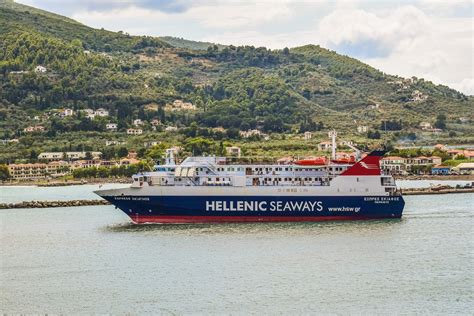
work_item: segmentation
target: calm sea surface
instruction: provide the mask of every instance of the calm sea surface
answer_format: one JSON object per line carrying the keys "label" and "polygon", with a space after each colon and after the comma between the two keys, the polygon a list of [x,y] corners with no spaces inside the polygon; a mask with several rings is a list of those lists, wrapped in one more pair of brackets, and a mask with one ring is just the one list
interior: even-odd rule
{"label": "calm sea surface", "polygon": [[[313,313],[338,314],[471,314],[474,309],[474,194],[450,194],[452,195],[407,196],[403,220],[385,220],[353,222],[206,225],[161,225],[137,226],[128,224],[128,218],[112,206],[96,206],[65,208],[0,210],[0,313],[84,313],[239,314],[309,314]],[[51,196],[43,195],[44,200],[60,199],[54,189]],[[33,196],[45,188],[30,188],[28,192]],[[2,197],[13,198],[0,187]]]}

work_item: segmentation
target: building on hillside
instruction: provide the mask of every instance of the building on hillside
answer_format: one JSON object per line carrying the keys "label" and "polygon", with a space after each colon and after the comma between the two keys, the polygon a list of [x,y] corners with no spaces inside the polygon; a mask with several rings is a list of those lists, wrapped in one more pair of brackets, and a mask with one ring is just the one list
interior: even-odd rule
{"label": "building on hillside", "polygon": [[106,146],[124,145],[127,142],[121,141],[111,140],[107,140],[105,143]]}
{"label": "building on hillside", "polygon": [[102,152],[93,152],[95,151],[89,152],[84,151],[82,152],[44,152],[39,154],[38,157],[39,160],[50,161],[57,161],[65,159],[72,160],[84,159],[85,158],[90,154],[90,156],[94,159],[98,159],[102,156]]}
{"label": "building on hillside", "polygon": [[106,125],[106,129],[110,131],[117,131],[118,126],[117,123],[107,123]]}
{"label": "building on hillside", "polygon": [[240,131],[239,133],[242,138],[248,138],[254,136],[262,136],[264,135],[261,131],[257,129],[252,129],[254,130]]}
{"label": "building on hillside", "polygon": [[143,134],[143,130],[141,129],[136,129],[130,128],[126,130],[127,134],[130,135],[139,135]]}
{"label": "building on hillside", "polygon": [[332,143],[329,141],[323,141],[318,144],[318,151],[330,151],[332,148]]}
{"label": "building on hillside", "polygon": [[156,141],[151,141],[149,142],[144,142],[144,147],[148,148],[149,147],[155,146],[160,144],[162,142]]}
{"label": "building on hillside", "polygon": [[428,96],[421,92],[417,90],[416,90],[412,92],[412,98],[409,99],[409,101],[414,102],[418,102],[426,100],[428,97]]}
{"label": "building on hillside", "polygon": [[215,132],[225,133],[226,130],[222,127],[220,126],[218,127],[216,127],[212,128],[212,131]]}
{"label": "building on hillside", "polygon": [[162,125],[161,121],[157,119],[154,119],[149,123],[153,126],[158,126]]}
{"label": "building on hillside", "polygon": [[171,104],[167,104],[164,109],[166,110],[164,111],[193,111],[197,110],[196,106],[189,102],[184,102],[181,100],[176,100]]}
{"label": "building on hillside", "polygon": [[19,143],[19,140],[17,139],[2,139],[1,141],[0,139],[0,144],[4,144],[2,145],[14,143]]}
{"label": "building on hillside", "polygon": [[419,127],[423,130],[427,130],[432,128],[432,127],[431,123],[427,122],[420,122]]}
{"label": "building on hillside", "polygon": [[74,110],[69,108],[65,108],[67,109],[62,110],[62,116],[66,117],[67,116],[73,116],[74,114]]}
{"label": "building on hillside", "polygon": [[104,117],[108,117],[109,115],[109,111],[104,109],[105,108],[100,108],[95,111],[94,112],[95,116]]}
{"label": "building on hillside", "polygon": [[37,65],[34,70],[37,73],[45,73],[47,72],[47,68],[43,66],[39,65]]}
{"label": "building on hillside", "polygon": [[451,167],[449,166],[437,165],[431,168],[431,174],[436,175],[449,175],[451,172]]}
{"label": "building on hillside", "polygon": [[344,140],[340,142],[339,141],[339,146],[344,147],[354,146],[354,145],[353,141],[350,141]]}
{"label": "building on hillside", "polygon": [[282,165],[286,165],[291,164],[296,160],[293,157],[289,156],[280,158],[277,160],[277,164]]}
{"label": "building on hillside", "polygon": [[368,126],[364,125],[361,125],[357,127],[357,132],[360,133],[367,133],[368,131]]}
{"label": "building on hillside", "polygon": [[26,133],[45,132],[45,128],[43,126],[39,125],[34,125],[36,126],[29,126],[23,129],[25,130],[22,130]]}
{"label": "building on hillside", "polygon": [[445,145],[441,144],[436,144],[434,147],[435,150],[443,151],[447,151],[447,147]]}
{"label": "building on hillside", "polygon": [[119,164],[122,166],[136,164],[140,162],[138,159],[134,158],[122,158],[121,160],[120,158]]}
{"label": "building on hillside", "polygon": [[145,123],[140,119],[136,119],[133,121],[133,125],[137,127],[141,126]]}
{"label": "building on hillside", "polygon": [[100,165],[100,160],[98,159],[94,159],[92,160],[77,160],[71,163],[71,168],[73,169],[86,168],[95,167],[99,167]]}
{"label": "building on hillside", "polygon": [[166,132],[173,132],[178,130],[179,129],[175,126],[167,126],[165,129]]}
{"label": "building on hillside", "polygon": [[231,156],[235,156],[239,158],[241,157],[241,151],[240,147],[233,146],[231,147],[226,147],[226,151],[227,155]]}
{"label": "building on hillside", "polygon": [[474,163],[468,162],[470,163],[461,163],[457,166],[454,169],[458,171],[461,174],[474,174]]}
{"label": "building on hillside", "polygon": [[312,133],[308,131],[307,130],[304,134],[304,140],[310,140],[312,137]]}

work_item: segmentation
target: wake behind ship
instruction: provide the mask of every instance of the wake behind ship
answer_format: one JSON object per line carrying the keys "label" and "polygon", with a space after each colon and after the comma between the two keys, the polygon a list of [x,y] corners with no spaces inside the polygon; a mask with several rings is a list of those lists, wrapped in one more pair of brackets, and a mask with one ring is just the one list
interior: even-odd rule
{"label": "wake behind ship", "polygon": [[167,150],[166,164],[155,166],[155,171],[134,175],[132,184],[129,188],[97,191],[95,193],[107,200],[128,215],[134,223],[202,223],[225,222],[288,222],[342,220],[359,220],[389,218],[401,218],[404,206],[404,201],[391,175],[383,173],[380,168],[380,161],[384,152],[374,151],[358,162],[350,164],[333,161],[316,161],[312,163],[302,161],[287,165],[265,164],[232,164],[223,157],[188,157],[180,165],[175,164],[172,150]]}

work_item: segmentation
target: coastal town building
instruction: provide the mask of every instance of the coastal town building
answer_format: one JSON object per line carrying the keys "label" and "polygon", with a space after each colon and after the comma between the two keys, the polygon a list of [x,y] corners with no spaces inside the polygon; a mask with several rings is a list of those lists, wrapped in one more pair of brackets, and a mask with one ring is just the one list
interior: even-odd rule
{"label": "coastal town building", "polygon": [[1,141],[0,139],[0,144],[4,145],[7,144],[15,143],[19,143],[19,140],[17,139],[2,139]]}
{"label": "coastal town building", "polygon": [[145,123],[140,119],[136,119],[133,121],[133,125],[137,127],[141,126]]}
{"label": "coastal town building", "polygon": [[329,141],[323,141],[318,144],[318,151],[327,151],[331,150],[332,146],[332,143]]}
{"label": "coastal town building", "polygon": [[170,112],[177,111],[193,111],[197,110],[196,106],[189,102],[184,102],[181,100],[176,100],[171,104],[167,104],[164,109],[166,111],[172,111]]}
{"label": "coastal town building", "polygon": [[438,165],[431,168],[431,174],[436,175],[447,175],[451,173],[451,167],[449,166]]}
{"label": "coastal town building", "polygon": [[157,126],[162,125],[161,121],[157,119],[154,119],[150,121],[150,124],[153,126]]}
{"label": "coastal town building", "polygon": [[173,132],[178,130],[179,129],[175,126],[167,126],[165,129],[165,131],[169,132]]}
{"label": "coastal town building", "polygon": [[423,130],[427,130],[432,128],[432,127],[431,123],[427,122],[420,122],[419,127]]}
{"label": "coastal town building", "polygon": [[109,115],[109,111],[102,108],[95,110],[89,108],[87,109],[81,110],[81,112],[85,113],[85,116],[90,119],[93,120],[96,116],[99,117],[108,117]]}
{"label": "coastal town building", "polygon": [[36,125],[34,126],[29,126],[23,129],[25,130],[22,130],[26,133],[45,132],[45,128],[41,125]]}
{"label": "coastal town building", "polygon": [[289,156],[285,157],[284,157],[277,159],[277,164],[282,165],[287,165],[292,163],[296,160],[293,157]]}
{"label": "coastal town building", "polygon": [[140,135],[144,132],[143,131],[142,129],[136,129],[130,128],[126,130],[126,133],[129,135]]}
{"label": "coastal town building", "polygon": [[470,163],[460,163],[457,167],[453,168],[461,174],[474,174],[474,163],[468,162]]}
{"label": "coastal town building", "polygon": [[39,160],[50,161],[59,161],[64,159],[73,160],[83,159],[87,157],[89,155],[93,158],[98,159],[102,156],[102,152],[93,152],[95,151],[89,152],[83,151],[81,152],[44,152],[39,154],[38,157]]}
{"label": "coastal town building", "polygon": [[107,123],[106,125],[106,129],[110,131],[117,131],[117,127],[118,127],[117,123]]}
{"label": "coastal town building", "polygon": [[410,173],[419,173],[424,172],[419,170],[422,167],[429,168],[427,167],[441,165],[442,161],[441,157],[435,156],[428,157],[422,156],[409,158],[405,158],[396,156],[386,156],[381,161],[381,166],[382,170],[398,175],[404,175]]}
{"label": "coastal town building", "polygon": [[54,161],[56,162],[44,163],[15,164],[8,165],[9,172],[11,178],[16,180],[25,179],[37,179],[49,177],[57,177],[65,175],[69,172],[69,166],[67,162],[63,161]]}
{"label": "coastal town building", "polygon": [[239,158],[241,157],[241,149],[240,147],[232,146],[230,147],[226,147],[226,151],[227,155],[231,156],[235,156]]}
{"label": "coastal town building", "polygon": [[248,138],[254,136],[261,136],[263,134],[260,130],[254,129],[253,130],[241,131],[239,133],[242,138]]}
{"label": "coastal town building", "polygon": [[62,110],[61,114],[63,114],[61,115],[65,117],[68,116],[73,116],[74,112],[73,109],[67,108],[63,110]]}
{"label": "coastal town building", "polygon": [[39,73],[43,73],[47,72],[47,68],[43,66],[39,65],[37,65],[34,70],[34,72]]}
{"label": "coastal town building", "polygon": [[304,134],[304,140],[310,140],[312,137],[312,133],[308,131],[307,130]]}
{"label": "coastal town building", "polygon": [[368,126],[364,125],[361,125],[357,127],[357,132],[360,133],[367,133],[368,131]]}

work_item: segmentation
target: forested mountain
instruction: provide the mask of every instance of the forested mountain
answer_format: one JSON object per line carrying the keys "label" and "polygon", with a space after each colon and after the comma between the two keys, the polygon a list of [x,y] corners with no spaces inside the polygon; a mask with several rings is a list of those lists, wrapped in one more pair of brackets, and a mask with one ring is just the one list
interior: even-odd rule
{"label": "forested mountain", "polygon": [[[105,132],[106,123],[118,123],[118,133],[131,126],[134,119],[142,119],[144,132],[158,133],[167,126],[176,126],[183,138],[192,136],[237,138],[239,130],[258,129],[266,133],[294,133],[335,128],[348,134],[356,134],[358,125],[365,125],[374,130],[380,129],[398,131],[398,136],[389,135],[392,139],[416,133],[420,122],[440,123],[447,132],[471,142],[473,135],[472,124],[461,124],[461,120],[473,120],[473,99],[445,86],[436,85],[422,79],[414,78],[405,79],[385,74],[357,60],[314,45],[278,50],[249,46],[236,47],[203,43],[168,37],[131,36],[123,33],[90,28],[71,19],[6,0],[0,0],[0,138],[23,137],[23,128],[36,124],[43,124],[49,138],[90,131]],[[87,119],[80,110],[104,108],[111,114],[106,118]],[[76,115],[64,118],[51,115],[52,109],[72,108]],[[189,102],[196,107],[191,110],[168,109],[175,100]],[[223,136],[212,134],[211,128],[221,128],[231,130]],[[162,124],[152,129],[152,120],[158,120]],[[170,133],[161,133],[159,138],[167,138]],[[44,117],[39,121],[32,120],[35,116]],[[188,132],[191,124],[195,132]]]}

